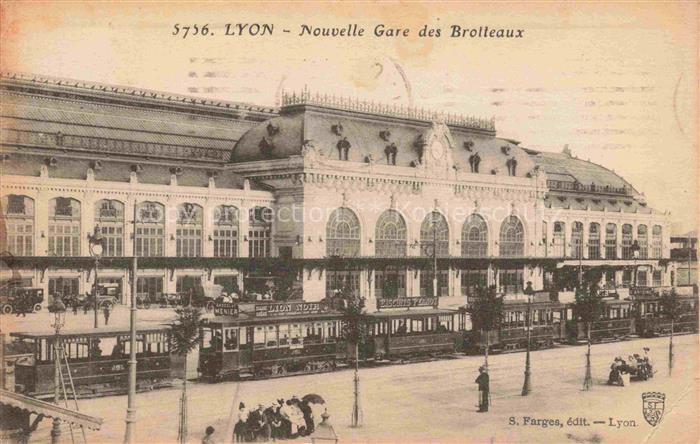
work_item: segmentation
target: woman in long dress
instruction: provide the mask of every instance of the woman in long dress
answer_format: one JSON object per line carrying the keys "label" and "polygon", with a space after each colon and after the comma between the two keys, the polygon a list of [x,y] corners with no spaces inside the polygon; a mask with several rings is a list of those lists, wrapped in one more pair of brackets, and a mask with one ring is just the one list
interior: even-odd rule
{"label": "woman in long dress", "polygon": [[245,442],[246,438],[247,430],[246,422],[247,424],[248,416],[249,412],[247,411],[243,402],[239,403],[239,408],[237,416],[237,421],[234,427],[234,432],[235,442]]}

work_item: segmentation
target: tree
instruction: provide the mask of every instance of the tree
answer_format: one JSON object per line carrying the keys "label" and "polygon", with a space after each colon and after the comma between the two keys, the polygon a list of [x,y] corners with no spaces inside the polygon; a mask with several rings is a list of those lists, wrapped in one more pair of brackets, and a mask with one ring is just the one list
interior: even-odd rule
{"label": "tree", "polygon": [[670,320],[671,324],[669,347],[669,362],[668,360],[669,374],[672,370],[673,366],[673,345],[674,323],[678,321],[683,311],[682,305],[676,292],[675,288],[672,288],[670,292],[664,292],[660,299],[660,305],[661,313]]}
{"label": "tree", "polygon": [[592,386],[591,361],[590,362],[591,352],[591,325],[600,318],[604,311],[605,304],[600,295],[596,284],[592,283],[588,283],[588,285],[584,285],[576,290],[574,306],[573,307],[576,318],[585,324],[587,341],[586,370],[583,386],[583,390],[589,390]]}
{"label": "tree", "polygon": [[175,309],[176,316],[175,320],[171,325],[171,334],[170,338],[171,352],[184,358],[184,370],[183,385],[180,406],[180,413],[178,435],[179,443],[184,444],[187,440],[187,356],[198,344],[200,336],[201,314],[201,309],[190,306],[186,306]]}
{"label": "tree", "polygon": [[353,292],[347,285],[338,295],[337,305],[342,314],[343,324],[341,334],[350,346],[354,346],[355,354],[354,387],[354,396],[353,409],[351,419],[351,427],[360,427],[362,424],[362,418],[359,395],[359,345],[365,341],[367,334],[367,326],[368,320],[365,310],[365,301]]}
{"label": "tree", "polygon": [[485,287],[479,286],[476,290],[476,297],[472,299],[466,307],[466,311],[469,313],[472,324],[472,330],[479,330],[482,338],[485,338],[485,346],[484,350],[485,366],[488,370],[489,334],[490,331],[499,330],[503,321],[504,314],[503,307],[503,298],[498,295],[495,286]]}

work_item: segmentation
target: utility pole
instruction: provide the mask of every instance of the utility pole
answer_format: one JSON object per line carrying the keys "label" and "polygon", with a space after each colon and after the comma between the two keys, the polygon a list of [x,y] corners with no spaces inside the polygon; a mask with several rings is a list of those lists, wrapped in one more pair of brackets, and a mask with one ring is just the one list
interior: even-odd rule
{"label": "utility pole", "polygon": [[524,377],[524,382],[521,394],[522,396],[526,396],[530,393],[531,389],[531,372],[530,368],[531,334],[531,307],[532,299],[533,295],[528,292],[527,315],[527,338],[526,359]]}
{"label": "utility pole", "polygon": [[433,272],[434,270],[433,277],[433,297],[438,297],[438,283],[437,270],[438,272],[437,263],[437,216],[433,212]]}
{"label": "utility pole", "polygon": [[137,277],[138,263],[136,247],[136,243],[137,205],[134,201],[133,220],[133,251],[131,293],[130,298],[131,302],[130,313],[130,355],[128,363],[129,367],[128,384],[128,396],[126,418],[126,425],[124,441],[125,444],[132,444],[134,441],[134,431],[136,419],[136,408],[135,404],[137,359],[136,358],[136,330],[137,308]]}

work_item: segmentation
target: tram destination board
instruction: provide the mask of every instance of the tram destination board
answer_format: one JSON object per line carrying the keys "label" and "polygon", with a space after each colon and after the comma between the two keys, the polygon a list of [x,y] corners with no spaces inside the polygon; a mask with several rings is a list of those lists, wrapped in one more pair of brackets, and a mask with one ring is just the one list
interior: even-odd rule
{"label": "tram destination board", "polygon": [[377,309],[394,308],[401,308],[424,307],[428,306],[433,307],[438,307],[438,298],[432,297],[420,297],[418,298],[407,298],[385,299],[377,299]]}
{"label": "tram destination board", "polygon": [[223,302],[215,304],[214,308],[214,312],[215,316],[230,316],[237,317],[239,314],[239,307],[237,303]]}
{"label": "tram destination board", "polygon": [[300,315],[326,313],[330,311],[328,305],[317,302],[291,302],[287,303],[260,304],[255,306],[255,317],[266,317],[290,315]]}

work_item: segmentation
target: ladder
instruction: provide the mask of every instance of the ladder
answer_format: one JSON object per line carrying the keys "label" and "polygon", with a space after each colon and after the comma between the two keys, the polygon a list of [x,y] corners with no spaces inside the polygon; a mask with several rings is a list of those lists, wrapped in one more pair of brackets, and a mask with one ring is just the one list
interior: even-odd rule
{"label": "ladder", "polygon": [[[77,395],[70,368],[67,354],[66,353],[62,341],[58,341],[54,348],[55,362],[58,367],[62,398],[66,408],[70,408],[69,403],[69,393],[71,393],[75,411],[79,411],[79,406],[77,400]],[[69,428],[71,436],[71,441],[75,444],[76,438],[73,429],[73,425],[69,423]],[[80,429],[83,443],[87,444],[86,436],[84,428],[80,425]],[[59,405],[59,398],[54,401]],[[65,373],[64,375],[63,367],[65,364]],[[66,389],[68,384],[70,392]]]}

